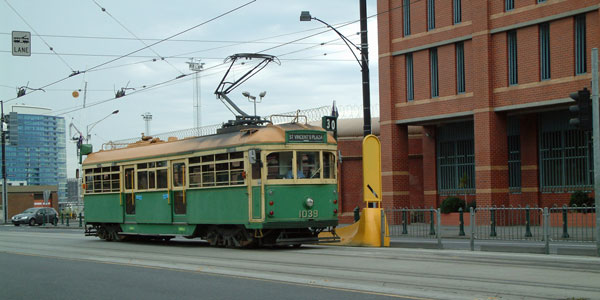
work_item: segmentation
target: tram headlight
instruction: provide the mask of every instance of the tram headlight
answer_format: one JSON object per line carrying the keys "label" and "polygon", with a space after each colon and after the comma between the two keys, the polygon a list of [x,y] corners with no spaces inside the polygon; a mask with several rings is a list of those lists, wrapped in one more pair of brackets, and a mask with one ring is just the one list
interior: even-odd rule
{"label": "tram headlight", "polygon": [[309,208],[311,208],[313,206],[314,202],[315,201],[311,198],[307,198],[305,202],[305,205]]}

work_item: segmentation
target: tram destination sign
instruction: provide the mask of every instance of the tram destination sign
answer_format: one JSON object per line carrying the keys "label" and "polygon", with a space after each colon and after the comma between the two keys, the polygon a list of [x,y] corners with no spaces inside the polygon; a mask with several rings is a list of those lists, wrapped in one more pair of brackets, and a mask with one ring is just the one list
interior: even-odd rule
{"label": "tram destination sign", "polygon": [[286,137],[286,143],[326,143],[326,133],[322,132],[314,131],[288,131]]}

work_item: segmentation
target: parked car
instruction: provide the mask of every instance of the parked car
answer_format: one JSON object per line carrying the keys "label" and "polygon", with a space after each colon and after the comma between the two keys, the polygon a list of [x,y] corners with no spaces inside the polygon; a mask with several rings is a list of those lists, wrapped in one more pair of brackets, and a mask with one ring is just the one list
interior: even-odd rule
{"label": "parked car", "polygon": [[58,222],[58,214],[54,208],[46,207],[40,207],[38,208],[30,208],[21,213],[16,215],[12,217],[12,222],[15,226],[19,226],[21,224],[28,224],[31,226],[38,224],[47,223],[51,223],[56,226]]}

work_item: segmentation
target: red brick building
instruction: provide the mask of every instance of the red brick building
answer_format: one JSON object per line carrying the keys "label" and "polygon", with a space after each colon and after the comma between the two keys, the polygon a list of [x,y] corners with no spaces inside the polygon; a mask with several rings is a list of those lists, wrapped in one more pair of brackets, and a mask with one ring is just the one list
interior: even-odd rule
{"label": "red brick building", "polygon": [[[437,206],[449,195],[467,196],[470,201],[477,199],[477,205],[548,206],[567,203],[572,192],[578,190],[591,191],[593,182],[591,132],[577,129],[569,125],[569,94],[585,87],[591,90],[591,49],[600,47],[600,0],[378,0],[378,10],[380,113],[384,207]],[[410,138],[408,126],[422,126],[422,135]]]}

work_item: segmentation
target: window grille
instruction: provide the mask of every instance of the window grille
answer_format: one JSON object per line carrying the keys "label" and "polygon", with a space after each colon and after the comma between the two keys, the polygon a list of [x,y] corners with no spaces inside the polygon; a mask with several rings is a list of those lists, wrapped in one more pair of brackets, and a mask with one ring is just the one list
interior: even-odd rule
{"label": "window grille", "polygon": [[505,0],[505,11],[510,11],[514,9],[514,0]]}
{"label": "window grille", "polygon": [[453,18],[454,24],[456,24],[461,23],[462,19],[461,12],[461,0],[453,0]]}
{"label": "window grille", "polygon": [[412,53],[408,53],[410,54],[406,54],[406,83],[407,97],[407,101],[411,101],[414,100],[414,82],[413,78],[414,74],[413,73],[413,58]]}
{"label": "window grille", "polygon": [[446,195],[471,194],[475,193],[475,166],[474,143],[473,122],[462,122],[444,125],[438,128],[437,141],[437,147],[438,191],[441,195]]}
{"label": "window grille", "polygon": [[575,47],[576,63],[575,61],[576,69],[576,75],[583,74],[587,72],[586,63],[586,23],[585,14],[575,16]]}
{"label": "window grille", "polygon": [[457,93],[464,93],[466,89],[465,86],[465,70],[464,47],[464,42],[460,42],[456,44],[456,59],[457,81]]}
{"label": "window grille", "polygon": [[404,36],[407,36],[411,34],[410,27],[410,0],[403,0],[403,22]]}
{"label": "window grille", "polygon": [[510,118],[507,120],[508,150],[508,160],[509,182],[509,188],[510,192],[521,192],[521,171],[520,138],[520,126],[518,118]]}
{"label": "window grille", "polygon": [[546,80],[551,78],[550,63],[550,36],[549,23],[544,23],[539,25],[540,45],[540,70],[541,80]]}
{"label": "window grille", "polygon": [[427,0],[427,18],[428,30],[430,30],[435,29],[435,0]]}
{"label": "window grille", "polygon": [[431,78],[430,82],[431,88],[431,96],[432,98],[440,96],[439,95],[438,70],[438,61],[437,48],[433,48],[431,49],[430,50],[430,74]]}
{"label": "window grille", "polygon": [[517,35],[515,30],[507,31],[508,49],[508,53],[509,85],[514,85],[518,84],[518,76],[517,53]]}
{"label": "window grille", "polygon": [[572,128],[568,123],[568,114],[563,111],[542,114],[540,120],[540,188],[542,192],[568,192],[581,190],[588,191],[592,190],[593,180],[593,170],[592,147],[591,131],[584,131]]}

